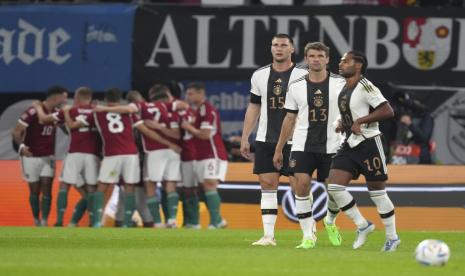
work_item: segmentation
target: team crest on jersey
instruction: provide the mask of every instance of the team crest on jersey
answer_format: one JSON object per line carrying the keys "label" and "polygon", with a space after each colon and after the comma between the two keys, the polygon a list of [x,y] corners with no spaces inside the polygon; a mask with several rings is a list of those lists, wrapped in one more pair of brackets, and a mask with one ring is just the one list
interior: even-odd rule
{"label": "team crest on jersey", "polygon": [[419,17],[408,17],[404,20],[403,43],[402,47],[404,56],[407,62],[414,67],[421,70],[432,70],[444,64],[450,54],[452,26],[452,19]]}
{"label": "team crest on jersey", "polygon": [[323,102],[324,97],[322,92],[318,89],[314,94],[313,101],[314,101],[314,105],[315,107],[319,107],[323,106],[324,100]]}
{"label": "team crest on jersey", "polygon": [[282,82],[281,78],[278,78],[275,82],[274,86],[273,87],[273,93],[278,96],[282,93]]}

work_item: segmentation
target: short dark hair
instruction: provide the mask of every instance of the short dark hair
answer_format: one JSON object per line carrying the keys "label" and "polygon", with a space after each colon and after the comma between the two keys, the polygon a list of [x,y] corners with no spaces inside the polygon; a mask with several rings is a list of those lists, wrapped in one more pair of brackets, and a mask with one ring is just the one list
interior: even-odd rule
{"label": "short dark hair", "polygon": [[366,75],[367,65],[368,67],[368,62],[366,56],[363,52],[355,50],[353,50],[346,53],[351,55],[353,60],[356,62],[362,63],[361,73],[362,75]]}
{"label": "short dark hair", "polygon": [[106,90],[105,94],[105,98],[107,102],[120,102],[122,98],[122,92],[120,89],[116,88],[110,88]]}
{"label": "short dark hair", "polygon": [[304,55],[306,56],[308,52],[310,49],[320,51],[324,51],[326,55],[326,57],[329,57],[330,49],[330,48],[323,43],[321,42],[310,42],[312,43],[307,43],[304,49]]}
{"label": "short dark hair", "polygon": [[49,98],[56,95],[60,95],[67,91],[67,89],[61,86],[56,85],[49,88],[48,89],[46,94],[46,98]]}
{"label": "short dark hair", "polygon": [[93,91],[88,87],[78,87],[80,88],[76,89],[76,93],[78,94],[81,99],[92,99]]}
{"label": "short dark hair", "polygon": [[186,86],[186,90],[189,89],[201,90],[205,90],[205,86],[204,83],[200,82],[192,82],[190,83]]}
{"label": "short dark hair", "polygon": [[274,35],[272,39],[272,40],[276,38],[283,38],[288,39],[292,46],[294,46],[294,42],[292,38],[287,34],[281,33],[277,33],[279,34]]}

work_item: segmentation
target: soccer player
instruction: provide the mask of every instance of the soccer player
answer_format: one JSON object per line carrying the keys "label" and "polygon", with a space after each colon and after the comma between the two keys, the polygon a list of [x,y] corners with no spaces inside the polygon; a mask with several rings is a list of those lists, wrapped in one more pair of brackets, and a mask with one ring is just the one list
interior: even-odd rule
{"label": "soccer player", "polygon": [[[140,169],[138,152],[132,129],[133,127],[140,131],[143,135],[156,139],[161,138],[158,134],[147,128],[135,113],[139,110],[135,104],[128,105],[130,113],[117,113],[113,111],[108,111],[107,107],[99,106],[95,107],[94,119],[101,135],[103,143],[103,159],[99,173],[97,191],[94,197],[94,218],[93,227],[101,227],[101,217],[103,209],[104,193],[109,185],[119,182],[121,176],[124,183],[125,191],[125,209],[124,226],[130,226],[131,220],[135,207],[134,185],[140,181]],[[122,93],[118,88],[113,88],[106,91],[105,95],[105,99],[109,107],[121,108],[121,103]]]}
{"label": "soccer player", "polygon": [[[23,179],[28,182],[30,191],[29,202],[33,215],[35,226],[47,226],[51,203],[51,194],[53,179],[55,172],[55,164],[54,155],[56,126],[54,123],[44,124],[40,122],[35,108],[31,105],[21,116],[12,132],[14,142],[20,147],[18,151],[20,158]],[[54,86],[48,89],[46,99],[41,104],[47,114],[55,112],[60,105],[66,103],[67,97],[67,91],[64,87]],[[40,220],[40,212],[42,212],[42,217]],[[42,198],[39,197],[42,193]]]}
{"label": "soccer player", "polygon": [[346,84],[340,93],[338,99],[338,105],[340,113],[340,120],[337,129],[344,134],[344,142],[333,161],[328,180],[328,191],[339,207],[357,226],[357,236],[353,244],[353,249],[358,249],[365,243],[368,235],[374,231],[375,225],[365,219],[360,212],[351,194],[345,188],[351,180],[358,178],[360,174],[364,175],[367,182],[370,197],[375,204],[386,230],[386,241],[381,251],[395,251],[400,244],[400,240],[396,232],[394,206],[387,194],[385,188],[385,183],[388,177],[387,170],[381,136],[378,126],[379,121],[395,115],[388,101],[384,98],[379,89],[364,77],[368,63],[365,55],[357,51],[349,51],[342,56],[339,65],[339,72],[346,80]]}
{"label": "soccer player", "polygon": [[[67,205],[68,192],[71,186],[74,186],[81,196],[75,207],[70,224],[70,226],[76,226],[88,207],[93,205],[87,203],[93,202],[93,195],[96,189],[98,169],[100,163],[101,145],[101,141],[94,122],[93,113],[93,108],[91,104],[93,92],[89,87],[79,87],[75,93],[73,106],[66,106],[57,113],[49,114],[45,114],[41,106],[35,106],[39,117],[43,122],[50,123],[65,123],[70,133],[70,142],[69,149],[64,161],[57,201],[57,221],[55,226],[63,226],[63,218]],[[90,218],[94,214],[89,212]]]}
{"label": "soccer player", "polygon": [[[180,192],[182,196],[184,221],[184,228],[200,229],[199,216],[199,209],[198,184],[195,175],[195,170],[194,170],[196,155],[196,147],[193,135],[181,128],[181,137],[179,142],[182,149],[181,154],[181,170],[182,180],[180,183]],[[163,85],[154,85],[148,93],[157,97],[165,97],[165,103],[169,111],[174,117],[180,126],[184,121],[195,125],[195,115],[193,111],[186,102],[174,98],[167,86]],[[167,99],[164,95],[167,95]]]}
{"label": "soccer player", "polygon": [[[317,170],[317,181],[324,183],[329,173],[331,162],[341,142],[341,135],[335,131],[332,123],[337,120],[339,113],[337,102],[338,95],[345,84],[345,80],[340,76],[328,72],[326,68],[329,61],[329,48],[320,41],[306,44],[304,51],[305,58],[309,68],[309,74],[302,77],[290,83],[284,107],[287,112],[283,122],[280,136],[276,148],[273,160],[275,167],[281,169],[283,162],[283,149],[293,131],[291,154],[289,164],[290,173],[294,175],[296,182],[294,187],[297,215],[303,234],[302,243],[297,248],[305,249],[314,248],[316,240],[313,231],[315,222],[312,216],[312,208],[311,183],[313,171]],[[333,200],[328,200],[329,212],[324,222],[331,243],[335,246],[341,245],[341,237],[334,221],[336,216],[339,211],[337,205]]]}
{"label": "soccer player", "polygon": [[[280,175],[289,176],[287,171],[290,149],[290,143],[284,147],[283,169],[277,170],[273,164],[273,157],[280,133],[282,122],[286,114],[284,107],[288,85],[292,81],[308,73],[307,69],[295,65],[291,59],[294,52],[293,38],[285,34],[278,34],[273,37],[271,44],[272,63],[257,70],[253,74],[251,80],[250,102],[246,111],[241,140],[241,154],[247,159],[251,161],[249,137],[259,119],[255,147],[255,153],[253,173],[258,175],[261,188],[261,209],[264,232],[263,237],[252,244],[266,246],[271,245],[275,246],[274,230],[278,209],[278,202],[277,193]],[[290,181],[292,186],[293,180],[291,176]]]}
{"label": "soccer player", "polygon": [[177,228],[176,219],[179,196],[176,190],[177,183],[181,181],[181,169],[180,165],[181,161],[180,156],[181,148],[177,144],[180,138],[179,124],[168,110],[164,102],[168,99],[168,95],[164,91],[164,86],[160,86],[158,90],[153,88],[149,91],[149,98],[151,102],[142,104],[140,108],[142,119],[151,122],[150,126],[169,142],[168,144],[152,140],[150,138],[143,136],[143,143],[146,161],[145,165],[146,171],[145,175],[147,183],[146,189],[149,197],[147,201],[156,225],[160,224],[159,203],[156,195],[156,183],[161,181],[166,192],[166,228]]}
{"label": "soccer player", "polygon": [[209,211],[210,217],[209,229],[225,228],[228,224],[221,216],[220,210],[221,200],[217,190],[218,181],[224,181],[227,169],[227,154],[222,140],[220,124],[221,120],[218,112],[211,103],[206,100],[206,95],[205,86],[201,83],[190,83],[186,88],[186,96],[188,101],[193,107],[195,114],[195,121],[193,125],[186,120],[182,122],[181,127],[187,131],[194,137],[193,142],[196,148],[195,174],[198,181],[202,186],[205,193],[206,204]]}

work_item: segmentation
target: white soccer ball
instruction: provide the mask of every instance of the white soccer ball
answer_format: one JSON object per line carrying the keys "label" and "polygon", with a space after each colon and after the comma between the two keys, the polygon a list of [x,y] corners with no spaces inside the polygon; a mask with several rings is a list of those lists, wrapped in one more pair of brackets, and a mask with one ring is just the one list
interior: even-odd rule
{"label": "white soccer ball", "polygon": [[416,248],[415,253],[415,257],[417,262],[424,265],[431,266],[441,266],[446,264],[450,257],[450,251],[448,245],[442,241],[438,240],[429,239],[421,241]]}

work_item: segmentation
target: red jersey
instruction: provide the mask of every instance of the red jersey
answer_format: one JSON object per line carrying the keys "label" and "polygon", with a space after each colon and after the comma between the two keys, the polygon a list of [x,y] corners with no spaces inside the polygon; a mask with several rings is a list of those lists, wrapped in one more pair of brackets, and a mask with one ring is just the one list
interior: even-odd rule
{"label": "red jersey", "polygon": [[[24,144],[29,147],[31,152],[33,156],[37,157],[54,155],[55,147],[55,141],[56,125],[55,123],[45,124],[41,124],[38,119],[37,112],[35,108],[31,106],[23,113],[18,121],[21,124],[26,127],[24,140]],[[44,114],[51,114],[44,106]]]}
{"label": "red jersey", "polygon": [[108,156],[123,155],[138,154],[138,152],[133,133],[132,127],[137,125],[143,123],[136,114],[121,114],[109,112],[94,112],[94,119],[100,133],[103,145],[103,155]]}
{"label": "red jersey", "polygon": [[213,158],[217,158],[223,160],[227,160],[227,153],[222,140],[221,132],[220,119],[218,111],[208,102],[204,101],[198,108],[196,111],[196,120],[194,126],[198,129],[210,129],[211,131],[210,138],[207,140],[200,139],[198,138],[194,138],[194,142],[196,146],[197,150],[196,156],[196,160],[201,160]]}
{"label": "red jersey", "polygon": [[[158,101],[152,103],[142,102],[138,103],[138,107],[140,111],[140,115],[143,120],[154,120],[164,127],[171,128],[178,128],[179,126],[175,119],[172,115],[168,110],[166,106],[163,102]],[[168,149],[168,146],[160,143],[149,138],[142,134],[142,143],[145,151],[151,151],[163,149]],[[157,130],[153,130],[165,139],[169,140],[174,143],[178,143],[177,140],[166,136]]]}
{"label": "red jersey", "polygon": [[[181,136],[180,145],[182,149],[181,156],[181,161],[191,161],[196,160],[196,148],[195,141],[193,135],[189,132],[181,128]],[[175,116],[178,120],[179,124],[184,121],[188,122],[193,125],[195,125],[196,116],[193,110],[191,108],[184,110],[179,110],[174,113]]]}
{"label": "red jersey", "polygon": [[[80,105],[82,106],[73,107],[69,112],[71,119],[82,122],[85,126],[78,129],[74,129],[70,131],[70,140],[69,153],[87,153],[96,155],[100,155],[101,149],[101,142],[96,125],[94,120],[93,111],[91,105]],[[55,116],[57,121],[64,122],[64,113],[61,109]]]}

